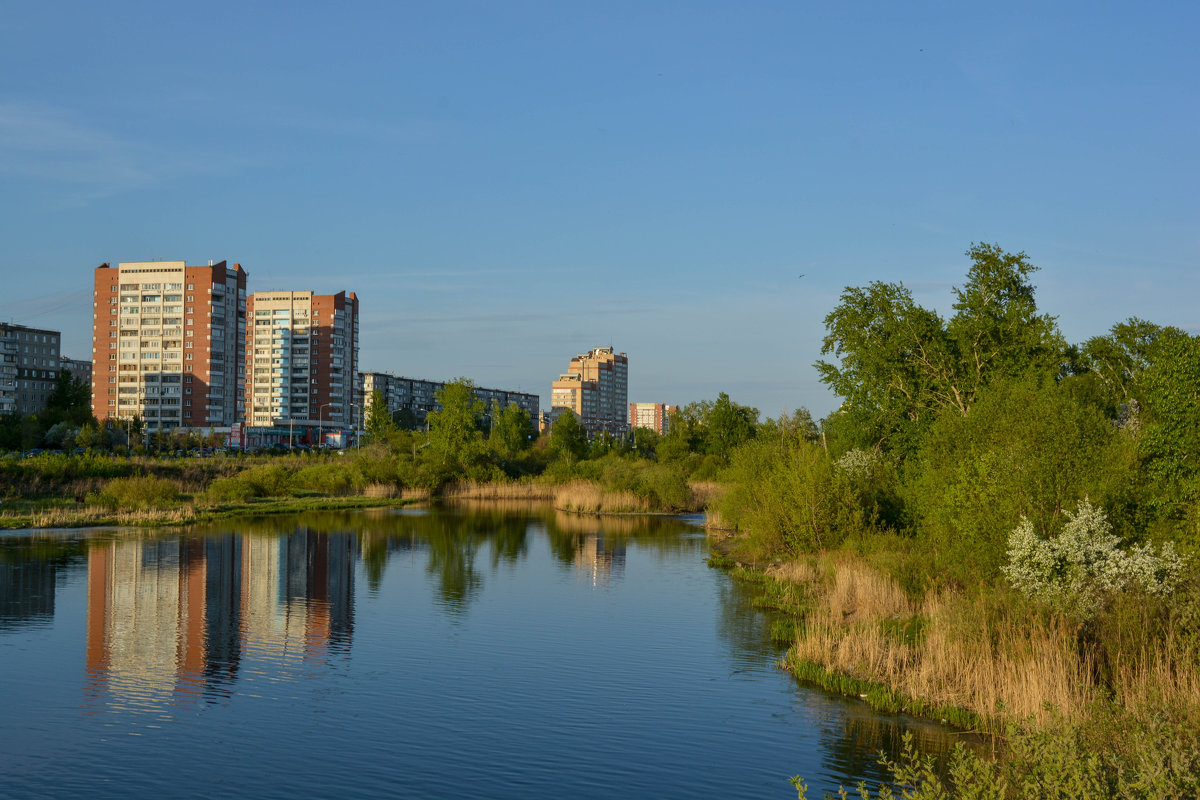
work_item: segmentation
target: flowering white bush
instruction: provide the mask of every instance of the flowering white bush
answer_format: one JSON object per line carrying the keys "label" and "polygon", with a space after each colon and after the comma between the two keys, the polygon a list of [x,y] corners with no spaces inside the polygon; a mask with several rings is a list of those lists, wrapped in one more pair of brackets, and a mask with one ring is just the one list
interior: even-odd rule
{"label": "flowering white bush", "polygon": [[856,448],[848,451],[837,461],[837,465],[843,473],[853,480],[861,480],[870,478],[875,472],[881,461],[881,457],[878,451]]}
{"label": "flowering white bush", "polygon": [[1171,544],[1166,542],[1158,554],[1148,545],[1135,546],[1127,551],[1120,548],[1102,509],[1095,507],[1085,498],[1079,502],[1076,512],[1067,514],[1068,520],[1060,534],[1055,538],[1043,539],[1035,531],[1029,520],[1024,518],[1009,537],[1008,564],[1003,570],[1014,587],[1028,597],[1041,601],[1054,608],[1086,618],[1097,610],[1105,595],[1138,586],[1152,594],[1169,594],[1177,585],[1185,563]]}

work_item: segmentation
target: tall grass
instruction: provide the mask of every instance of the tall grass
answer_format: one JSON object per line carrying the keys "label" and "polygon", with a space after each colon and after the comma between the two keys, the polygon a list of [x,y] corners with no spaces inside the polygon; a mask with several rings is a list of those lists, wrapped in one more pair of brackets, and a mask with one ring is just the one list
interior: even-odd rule
{"label": "tall grass", "polygon": [[528,481],[498,481],[488,482],[462,481],[444,488],[441,493],[442,498],[450,500],[550,500],[555,498],[557,492],[556,487],[547,484]]}
{"label": "tall grass", "polygon": [[1100,689],[1092,679],[1095,664],[1088,651],[1078,647],[1078,627],[1061,617],[1015,616],[987,602],[952,593],[928,593],[920,604],[912,604],[897,583],[854,560],[829,565],[821,580],[823,593],[802,627],[787,660],[795,667],[809,663],[823,670],[891,688],[927,707],[962,707],[992,722],[993,729],[1007,721],[1047,723],[1051,720],[1082,720],[1088,703],[1100,696]]}
{"label": "tall grass", "polygon": [[642,513],[656,510],[648,498],[642,497],[630,491],[610,490],[594,482],[576,481],[556,488],[554,495],[554,504],[557,509],[582,513]]}

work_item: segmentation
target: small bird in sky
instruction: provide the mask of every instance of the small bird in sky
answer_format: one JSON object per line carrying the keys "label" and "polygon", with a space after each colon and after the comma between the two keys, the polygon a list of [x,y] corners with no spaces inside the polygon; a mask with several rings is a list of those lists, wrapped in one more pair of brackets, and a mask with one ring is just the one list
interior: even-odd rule
{"label": "small bird in sky", "polygon": [[803,279],[801,278],[805,277],[805,273],[802,273],[797,277]]}

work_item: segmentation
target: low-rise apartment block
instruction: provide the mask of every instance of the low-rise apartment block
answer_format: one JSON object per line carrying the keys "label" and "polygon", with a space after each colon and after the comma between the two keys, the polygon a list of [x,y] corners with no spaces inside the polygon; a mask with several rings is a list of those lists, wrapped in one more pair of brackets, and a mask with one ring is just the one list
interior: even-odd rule
{"label": "low-rise apartment block", "polygon": [[[374,391],[381,391],[390,415],[404,409],[412,412],[416,425],[423,426],[428,412],[438,409],[436,396],[447,383],[409,378],[381,372],[371,372],[360,375],[361,390],[364,402],[369,406]],[[509,390],[475,387],[475,394],[489,410],[495,404],[502,409],[513,403],[528,411],[532,423],[536,425],[539,418],[540,399],[538,395]]]}
{"label": "low-rise apartment block", "polygon": [[241,418],[243,410],[244,352],[247,273],[238,264],[228,267],[224,261],[203,266],[187,266],[184,261],[122,262],[115,268],[106,263],[94,269],[92,376],[92,410],[97,419],[142,417],[148,431],[231,426]]}
{"label": "low-rise apartment block", "polygon": [[60,357],[60,370],[70,372],[74,378],[89,386],[91,385],[92,371],[92,362],[87,360],[71,359],[64,355]]}
{"label": "low-rise apartment block", "polygon": [[0,413],[32,414],[43,410],[56,381],[59,365],[61,332],[0,322]]}

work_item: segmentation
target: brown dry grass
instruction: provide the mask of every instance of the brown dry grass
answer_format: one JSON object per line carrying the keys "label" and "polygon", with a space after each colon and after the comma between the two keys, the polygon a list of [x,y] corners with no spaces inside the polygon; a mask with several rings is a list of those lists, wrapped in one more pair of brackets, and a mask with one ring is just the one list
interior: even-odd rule
{"label": "brown dry grass", "polygon": [[[690,481],[688,485],[694,497],[695,503],[698,507],[707,509],[715,505],[728,487],[715,481]],[[715,513],[714,511],[708,513]]]}
{"label": "brown dry grass", "polygon": [[555,488],[554,497],[554,505],[557,509],[582,513],[647,513],[653,510],[648,501],[630,492],[605,490],[601,485],[586,481],[575,481]]}
{"label": "brown dry grass", "polygon": [[526,481],[522,482],[493,482],[483,483],[472,481],[465,481],[446,488],[442,493],[442,498],[450,500],[548,500],[555,498],[555,487]]}
{"label": "brown dry grass", "polygon": [[[824,578],[823,602],[802,628],[791,658],[813,662],[827,669],[889,686],[933,704],[965,707],[991,720],[1047,720],[1053,715],[1078,720],[1097,690],[1091,681],[1092,661],[1076,649],[1077,629],[1063,620],[1012,619],[954,594],[929,594],[921,604],[912,604],[895,582],[856,561],[837,563]],[[796,576],[811,581],[816,569],[795,567]]]}
{"label": "brown dry grass", "polygon": [[1193,728],[1200,728],[1200,665],[1197,654],[1186,642],[1181,642],[1172,634],[1164,640],[1147,647],[1139,658],[1123,660],[1114,665],[1112,681],[1115,688],[1115,700],[1131,712],[1144,717],[1152,716],[1167,708],[1191,722]]}

